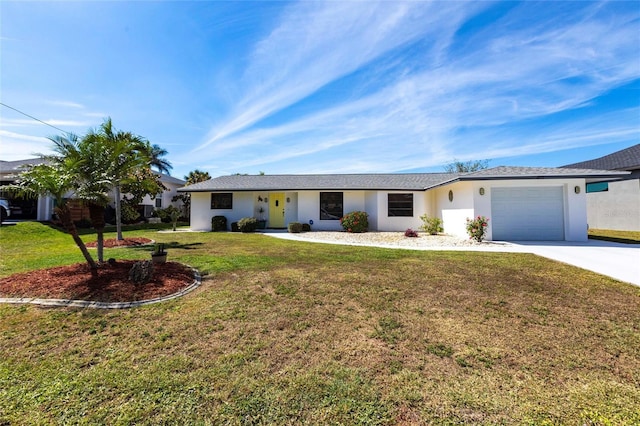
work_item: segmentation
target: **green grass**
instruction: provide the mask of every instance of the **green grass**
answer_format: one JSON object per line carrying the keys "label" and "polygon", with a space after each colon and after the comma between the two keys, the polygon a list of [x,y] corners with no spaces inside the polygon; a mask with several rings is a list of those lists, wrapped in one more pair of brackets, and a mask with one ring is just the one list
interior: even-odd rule
{"label": "green grass", "polygon": [[588,234],[589,239],[595,239],[628,244],[640,244],[640,231],[623,231],[611,230],[593,229],[589,229]]}
{"label": "green grass", "polygon": [[[363,424],[506,424],[633,425],[640,421],[640,289],[603,276],[531,255],[467,252],[428,252],[342,246],[286,241],[260,235],[228,233],[158,233],[151,229],[127,231],[125,236],[145,236],[169,245],[169,258],[193,265],[205,274],[201,288],[178,300],[131,310],[47,309],[30,306],[0,305],[0,424]],[[40,224],[26,223],[0,229],[0,276],[26,270],[83,261],[69,236]],[[106,256],[147,259],[148,249],[111,249]]]}

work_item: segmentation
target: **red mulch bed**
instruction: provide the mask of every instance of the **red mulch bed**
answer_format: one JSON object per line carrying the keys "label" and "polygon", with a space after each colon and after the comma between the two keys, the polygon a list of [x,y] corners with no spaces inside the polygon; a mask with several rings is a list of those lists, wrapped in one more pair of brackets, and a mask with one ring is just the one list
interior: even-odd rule
{"label": "red mulch bed", "polygon": [[0,279],[0,297],[30,297],[60,299],[71,299],[104,302],[125,302],[150,299],[175,293],[192,284],[194,280],[194,273],[189,267],[175,262],[169,262],[162,264],[154,264],[154,271],[152,281],[138,287],[128,280],[129,271],[135,262],[131,260],[119,260],[114,264],[104,264],[99,268],[97,277],[92,277],[88,265],[83,263],[18,274]]}
{"label": "red mulch bed", "polygon": [[[137,246],[149,244],[153,242],[153,240],[147,238],[138,238],[126,238],[122,240],[112,239],[104,239],[104,248],[123,247]],[[92,248],[97,247],[97,242],[91,242],[86,244],[87,247]]]}

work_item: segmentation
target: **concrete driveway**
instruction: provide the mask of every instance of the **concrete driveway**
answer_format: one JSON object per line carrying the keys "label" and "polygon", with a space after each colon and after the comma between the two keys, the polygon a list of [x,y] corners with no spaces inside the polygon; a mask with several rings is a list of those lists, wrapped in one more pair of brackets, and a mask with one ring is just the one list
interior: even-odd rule
{"label": "concrete driveway", "polygon": [[543,242],[510,242],[514,247],[518,247],[520,252],[528,252],[575,266],[639,286],[640,286],[640,245],[623,244],[596,240],[589,240],[585,242],[567,242],[563,241]]}

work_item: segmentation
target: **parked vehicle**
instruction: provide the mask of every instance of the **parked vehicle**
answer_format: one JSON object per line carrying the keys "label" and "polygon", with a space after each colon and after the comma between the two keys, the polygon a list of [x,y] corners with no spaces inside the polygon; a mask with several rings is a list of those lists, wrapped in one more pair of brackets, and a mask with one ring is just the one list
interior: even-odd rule
{"label": "parked vehicle", "polygon": [[2,222],[9,217],[14,217],[22,215],[22,208],[14,204],[6,198],[0,198],[0,222]]}
{"label": "parked vehicle", "polygon": [[11,209],[8,200],[4,199],[5,198],[0,198],[0,223],[5,221],[5,219],[11,216]]}

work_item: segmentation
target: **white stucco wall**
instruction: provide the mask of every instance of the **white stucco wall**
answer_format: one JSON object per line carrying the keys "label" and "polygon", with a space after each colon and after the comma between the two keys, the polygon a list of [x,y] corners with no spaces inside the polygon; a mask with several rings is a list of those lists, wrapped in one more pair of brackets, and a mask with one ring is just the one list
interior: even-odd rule
{"label": "white stucco wall", "polygon": [[[585,179],[544,179],[532,180],[508,180],[492,181],[460,182],[442,187],[435,190],[437,207],[441,212],[445,233],[462,237],[468,237],[465,226],[467,218],[472,218],[481,215],[489,218],[486,240],[492,240],[491,212],[491,194],[492,188],[501,187],[563,187],[564,233],[566,241],[587,241],[587,221],[585,183]],[[449,202],[448,195],[449,190],[453,191],[454,197],[453,202]],[[577,195],[574,189],[576,185],[581,189]],[[484,188],[484,195],[480,195],[480,188]]]}
{"label": "white stucco wall", "polygon": [[253,193],[245,192],[237,192],[233,194],[233,209],[211,209],[211,193],[192,193],[191,204],[191,222],[190,227],[192,230],[205,231],[212,231],[211,221],[213,217],[218,215],[226,217],[228,226],[230,229],[230,224],[239,220],[244,217],[257,217],[254,212],[254,200]]}
{"label": "white stucco wall", "polygon": [[587,214],[589,227],[595,229],[603,229],[633,231],[640,231],[640,179],[634,179],[618,182],[610,182],[608,191],[604,192],[590,193],[586,195],[587,201]]}
{"label": "white stucco wall", "polygon": [[[466,230],[466,219],[474,217],[474,198],[473,194],[474,184],[469,182],[459,182],[429,191],[434,193],[437,216],[442,219],[445,233],[463,238],[468,237]],[[449,201],[449,191],[453,192],[453,200]]]}

